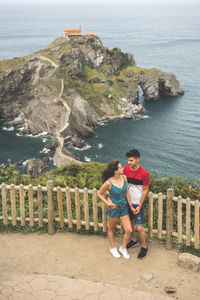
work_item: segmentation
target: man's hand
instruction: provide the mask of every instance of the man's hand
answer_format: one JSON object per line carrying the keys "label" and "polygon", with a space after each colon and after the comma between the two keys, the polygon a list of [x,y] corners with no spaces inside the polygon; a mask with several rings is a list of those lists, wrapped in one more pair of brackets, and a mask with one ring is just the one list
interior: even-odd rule
{"label": "man's hand", "polygon": [[141,208],[142,207],[138,205],[135,210],[134,214],[138,214],[140,212]]}
{"label": "man's hand", "polygon": [[137,213],[135,211],[137,210],[132,206],[130,206],[130,208],[134,215],[135,214]]}

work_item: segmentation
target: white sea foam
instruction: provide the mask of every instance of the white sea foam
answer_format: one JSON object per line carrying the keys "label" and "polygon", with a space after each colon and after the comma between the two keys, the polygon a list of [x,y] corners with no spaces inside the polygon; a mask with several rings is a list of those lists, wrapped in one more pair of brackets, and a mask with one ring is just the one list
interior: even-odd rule
{"label": "white sea foam", "polygon": [[143,118],[150,118],[150,116],[146,115],[144,116],[141,117]]}
{"label": "white sea foam", "polygon": [[52,150],[45,148],[44,148],[39,152],[42,153],[46,154],[50,152]]}
{"label": "white sea foam", "polygon": [[103,144],[101,143],[100,143],[96,146],[100,149],[104,148],[103,147]]}
{"label": "white sea foam", "polygon": [[1,129],[8,131],[13,131],[14,129],[14,127],[13,126],[9,127],[5,127],[5,126]]}
{"label": "white sea foam", "polygon": [[28,164],[28,160],[26,160],[21,164],[24,166],[26,166]]}
{"label": "white sea foam", "polygon": [[36,135],[30,134],[28,134],[24,135],[27,136],[35,138],[43,136],[47,136],[48,134],[48,132],[44,132],[46,131],[42,132]]}
{"label": "white sea foam", "polygon": [[86,156],[84,156],[84,160],[87,162],[90,162],[91,160],[92,159]]}
{"label": "white sea foam", "polygon": [[85,146],[81,148],[75,147],[74,148],[75,150],[82,151],[86,150],[91,148],[91,145],[86,144]]}
{"label": "white sea foam", "polygon": [[19,131],[21,131],[25,128],[23,127],[18,127],[17,130]]}

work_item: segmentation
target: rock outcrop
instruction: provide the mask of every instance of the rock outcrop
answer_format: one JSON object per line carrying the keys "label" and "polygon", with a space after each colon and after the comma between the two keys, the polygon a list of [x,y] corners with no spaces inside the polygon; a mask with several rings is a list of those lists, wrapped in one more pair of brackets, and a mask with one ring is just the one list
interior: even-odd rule
{"label": "rock outcrop", "polygon": [[58,142],[54,158],[54,164],[60,166],[74,158],[66,147],[70,144],[82,146],[81,139],[95,134],[91,127],[98,125],[101,120],[127,118],[140,118],[139,113],[144,111],[143,105],[139,104],[139,86],[142,88],[145,100],[157,100],[161,95],[165,95],[174,97],[183,94],[178,81],[173,73],[166,73],[156,69],[145,69],[137,67],[132,54],[122,52],[117,47],[111,50],[105,47],[97,36],[83,36],[79,37],[59,37],[48,46],[43,49],[25,57],[0,61],[0,120],[6,121],[15,126],[23,127],[22,134],[30,133],[35,135],[45,131]]}

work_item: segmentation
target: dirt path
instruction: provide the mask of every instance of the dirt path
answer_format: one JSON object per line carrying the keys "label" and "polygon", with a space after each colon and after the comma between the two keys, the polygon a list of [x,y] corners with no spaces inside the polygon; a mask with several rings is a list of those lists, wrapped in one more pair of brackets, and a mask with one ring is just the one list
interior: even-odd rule
{"label": "dirt path", "polygon": [[[160,300],[162,295],[166,295],[164,290],[166,286],[173,286],[177,291],[174,295],[169,295],[171,298],[185,300],[200,300],[200,272],[196,273],[177,266],[177,258],[178,254],[175,250],[167,251],[164,246],[156,241],[149,241],[149,252],[147,257],[143,260],[137,260],[137,256],[139,247],[128,250],[131,255],[131,260],[119,259],[115,259],[109,254],[108,239],[101,236],[87,235],[80,235],[73,233],[57,233],[52,236],[45,234],[31,234],[25,235],[18,233],[13,234],[0,234],[0,249],[1,253],[0,258],[0,283],[15,280],[21,276],[29,276],[35,274],[41,276],[46,275],[50,276],[54,275],[69,278],[81,279],[110,284],[120,287],[138,290],[148,293],[157,294],[161,297],[154,298]],[[145,274],[151,275],[153,278],[149,281],[144,280]],[[121,238],[116,239],[116,247],[120,246]]]}

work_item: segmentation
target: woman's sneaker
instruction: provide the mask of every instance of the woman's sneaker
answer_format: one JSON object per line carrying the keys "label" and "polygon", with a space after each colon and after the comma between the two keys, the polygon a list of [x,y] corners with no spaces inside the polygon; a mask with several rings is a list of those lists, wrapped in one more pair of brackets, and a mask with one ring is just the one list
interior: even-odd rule
{"label": "woman's sneaker", "polygon": [[138,246],[139,245],[139,241],[136,241],[130,240],[130,242],[128,243],[126,247],[127,249]]}
{"label": "woman's sneaker", "polygon": [[120,258],[120,255],[117,249],[118,248],[110,248],[110,253],[116,258]]}
{"label": "woman's sneaker", "polygon": [[122,245],[119,249],[119,251],[123,256],[125,259],[130,259],[130,255],[128,253],[126,248],[122,248]]}

